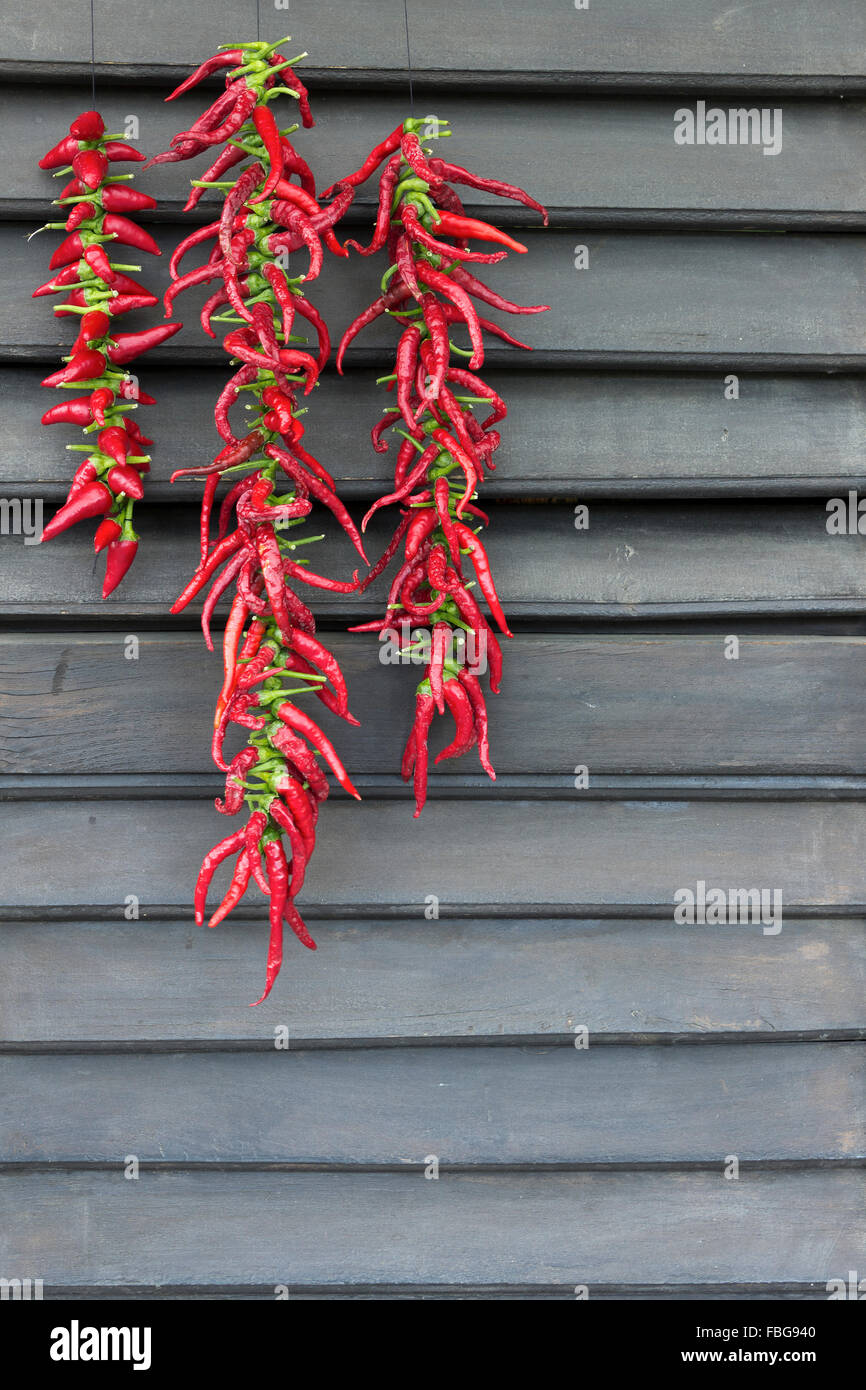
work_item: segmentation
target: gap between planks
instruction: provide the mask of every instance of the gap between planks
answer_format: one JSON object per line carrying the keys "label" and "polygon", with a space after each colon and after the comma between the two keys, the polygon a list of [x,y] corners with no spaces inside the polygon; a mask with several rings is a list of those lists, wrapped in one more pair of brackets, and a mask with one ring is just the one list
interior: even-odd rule
{"label": "gap between planks", "polygon": [[[482,94],[487,90],[499,95],[519,75],[521,93],[577,95],[586,92],[594,95],[703,94],[711,90],[714,97],[747,93],[754,97],[824,97],[866,94],[866,74],[789,74],[726,72],[612,72],[608,71],[448,69],[413,69],[411,79],[417,92]],[[334,69],[305,66],[303,70],[306,85],[321,91],[352,91],[362,90],[406,92],[410,76],[408,69]],[[3,59],[0,63],[0,78],[10,82],[50,84],[91,83],[90,62]],[[93,69],[98,85],[125,86],[132,82],[142,86],[175,85],[189,76],[189,67],[172,64],[97,63]],[[216,90],[219,83],[210,78],[201,84],[203,90]]]}
{"label": "gap between planks", "polygon": [[[207,1053],[228,1054],[252,1052],[273,1055],[274,1038],[255,1037],[230,1039],[196,1039],[54,1040],[47,1042],[24,1040],[0,1040],[0,1055],[149,1055]],[[574,1048],[575,1034],[530,1033],[501,1035],[456,1035],[380,1036],[343,1038],[291,1037],[289,1052],[448,1048]],[[594,1033],[592,1047],[676,1047],[767,1044],[844,1044],[866,1040],[866,1029],[860,1028],[709,1032],[699,1033]]]}
{"label": "gap between planks", "polygon": [[[378,1284],[328,1285],[286,1285],[292,1301],[470,1300],[525,1301],[575,1301],[572,1286],[515,1283],[511,1284],[411,1285]],[[790,1283],[657,1285],[593,1284],[592,1302],[611,1300],[623,1301],[716,1300],[827,1300],[826,1283]],[[99,1285],[55,1284],[43,1292],[45,1302],[92,1300],[117,1301],[274,1301],[274,1285]]]}

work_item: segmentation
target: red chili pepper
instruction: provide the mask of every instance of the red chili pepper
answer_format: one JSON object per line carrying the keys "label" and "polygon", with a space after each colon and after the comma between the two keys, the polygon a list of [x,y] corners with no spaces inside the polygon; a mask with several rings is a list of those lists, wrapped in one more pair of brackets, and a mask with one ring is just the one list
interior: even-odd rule
{"label": "red chili pepper", "polygon": [[79,267],[73,263],[62,268],[52,279],[40,286],[32,292],[32,297],[39,297],[59,292],[63,288],[79,280]]}
{"label": "red chili pepper", "polygon": [[113,518],[106,516],[98,526],[94,539],[94,550],[98,554],[112,542],[118,539],[122,533],[122,526]]}
{"label": "red chili pepper", "polygon": [[44,170],[60,167],[71,162],[74,155],[78,153],[79,147],[79,140],[70,134],[59,142],[38,161],[38,167]]}
{"label": "red chili pepper", "polygon": [[196,884],[194,898],[195,921],[197,925],[203,925],[208,888],[215,872],[220,863],[244,844],[244,830],[238,830],[220,842],[206,854]]}
{"label": "red chili pepper", "polygon": [[417,134],[410,132],[405,132],[401,139],[401,150],[404,157],[416,176],[426,181],[434,191],[441,185],[442,179],[428,163]]}
{"label": "red chili pepper", "polygon": [[312,494],[330,510],[339,522],[366,564],[368,562],[359,533],[345,507],[333,491],[327,485],[323,486],[319,480],[303,470],[290,453],[274,444],[266,444],[263,452],[269,457],[276,460],[288,475],[297,481],[301,479]]}
{"label": "red chili pepper", "polygon": [[41,539],[43,542],[51,539],[81,520],[103,514],[112,506],[114,499],[112,493],[100,481],[88,482],[56,512],[54,516],[44,528]]}
{"label": "red chili pepper", "polygon": [[119,141],[108,141],[103,146],[103,150],[106,157],[110,162],[117,162],[134,161],[143,162],[146,157],[143,153],[127,143]]}
{"label": "red chili pepper", "polygon": [[428,468],[439,456],[441,452],[439,445],[434,442],[421,454],[417,456],[417,460],[413,468],[399,487],[392,493],[380,498],[369,508],[362,521],[362,531],[366,530],[367,524],[375,512],[380,508],[398,501],[404,500],[425,475]]}
{"label": "red chili pepper", "polygon": [[281,829],[285,830],[288,836],[292,851],[291,877],[290,890],[293,896],[300,892],[303,885],[308,856],[304,840],[296,823],[288,808],[279,799],[274,798],[269,807],[269,814]]}
{"label": "red chili pepper", "polygon": [[324,756],[337,780],[346,791],[357,800],[362,799],[351,781],[346,770],[329,739],[312,719],[291,703],[285,702],[277,707],[277,716],[292,727],[305,735]]}
{"label": "red chili pepper", "polygon": [[286,773],[276,781],[276,789],[285,800],[304,841],[308,859],[315,847],[315,821],[313,809],[314,804],[299,781]]}
{"label": "red chili pepper", "polygon": [[179,266],[181,261],[188,251],[208,240],[212,240],[216,235],[219,226],[219,222],[211,222],[202,227],[198,228],[180,241],[173,251],[169,264],[169,273],[173,280],[177,278]]}
{"label": "red chili pepper", "polygon": [[[270,525],[264,525],[257,529],[255,538],[261,562],[261,568],[272,612],[283,640],[288,644],[291,642],[292,622],[286,605],[285,598],[281,555],[274,531]],[[270,491],[270,483],[265,481],[265,490]]]}
{"label": "red chili pepper", "polygon": [[158,205],[156,199],[125,184],[109,184],[102,187],[101,194],[102,204],[106,212],[119,213],[127,213],[155,209]]}
{"label": "red chili pepper", "polygon": [[163,343],[181,329],[182,323],[170,323],[157,325],[148,329],[132,333],[116,333],[107,346],[106,353],[110,362],[115,365],[125,365],[139,355]]}
{"label": "red chili pepper", "polygon": [[477,474],[474,462],[456,440],[445,429],[434,429],[433,438],[443,446],[462,467],[466,478],[466,490],[455,506],[455,511],[458,518],[462,516],[466,504],[470,499],[477,483]]}
{"label": "red chili pepper", "polygon": [[114,539],[108,546],[105,575],[102,592],[103,599],[107,598],[120,583],[125,576],[133,562],[138,548],[138,541],[134,539]]}
{"label": "red chili pepper", "polygon": [[[247,157],[246,151],[236,146],[228,145],[217,157],[201,176],[202,183],[210,181],[217,181],[221,179],[224,173]],[[203,186],[192,189],[183,210],[185,212],[192,210],[197,204],[206,190]]]}
{"label": "red chili pepper", "polygon": [[283,158],[279,131],[272,112],[268,106],[256,105],[252,112],[252,120],[263,143],[270,163],[270,169],[263,188],[255,197],[251,199],[251,203],[258,203],[269,197],[278,183],[283,173]]}
{"label": "red chili pepper", "polygon": [[[157,296],[146,293],[141,294],[118,294],[113,297],[110,302],[112,317],[116,318],[124,313],[151,307],[159,302]],[[76,304],[80,307],[85,307],[87,291],[76,291],[63,304]],[[55,308],[55,313],[59,316],[65,312],[62,308]]]}
{"label": "red chili pepper", "polygon": [[507,252],[486,253],[470,250],[462,243],[458,246],[443,242],[432,236],[421,223],[412,205],[404,205],[400,210],[401,221],[412,239],[435,254],[444,257],[447,264],[454,261],[490,264],[494,264],[506,258]]}
{"label": "red chili pepper", "polygon": [[219,577],[215,579],[202,606],[201,625],[206,645],[209,651],[214,649],[210,631],[210,623],[218,601],[231,583],[238,575],[246,561],[245,554],[241,553],[232,557]]}
{"label": "red chili pepper", "polygon": [[117,273],[113,271],[107,255],[101,246],[93,245],[84,249],[82,254],[85,261],[95,275],[110,285],[114,285],[118,278]]}
{"label": "red chili pepper", "polygon": [[[409,770],[414,772],[415,818],[419,817],[426,801],[427,789],[428,754],[427,738],[435,706],[433,696],[420,690],[416,695],[416,710],[413,731],[412,765]],[[404,780],[408,780],[408,773],[404,773]]]}
{"label": "red chili pepper", "polygon": [[97,211],[96,204],[89,202],[82,202],[75,205],[71,210],[67,218],[66,224],[66,231],[74,231],[82,222],[92,219],[96,216]]}
{"label": "red chili pepper", "polygon": [[518,305],[491,290],[470,273],[461,267],[455,266],[451,273],[453,279],[463,288],[477,298],[497,309],[517,315],[529,315],[549,310],[550,306],[545,304],[525,306]]}
{"label": "red chili pepper", "polygon": [[[94,420],[102,426],[105,422],[105,412],[114,404],[115,396],[113,391],[107,387],[100,387],[92,392],[89,401]],[[128,425],[136,429],[133,422],[129,420]]]}
{"label": "red chili pepper", "polygon": [[90,349],[86,349],[75,354],[70,362],[62,368],[46,377],[41,384],[48,387],[60,385],[64,383],[101,377],[106,367],[106,356],[101,352]]}
{"label": "red chili pepper", "polygon": [[72,348],[73,354],[82,351],[93,342],[103,339],[109,331],[111,326],[111,316],[100,310],[89,312],[82,317],[78,335]]}
{"label": "red chili pepper", "polygon": [[106,213],[103,219],[103,230],[105,234],[111,234],[116,241],[156,256],[161,256],[162,253],[158,245],[150,234],[121,214],[111,213]]}
{"label": "red chili pepper", "polygon": [[329,333],[325,322],[314,306],[302,295],[294,294],[294,304],[297,312],[309,322],[316,331],[319,347],[317,362],[318,369],[321,373],[328,360],[331,346]]}
{"label": "red chili pepper", "polygon": [[479,636],[483,633],[486,646],[486,653],[490,671],[490,680],[491,690],[495,693],[499,693],[502,669],[501,649],[494,633],[470,592],[458,582],[450,591],[461,614]]}
{"label": "red chili pepper", "polygon": [[496,781],[496,775],[489,758],[489,746],[487,712],[482,689],[476,677],[463,667],[458,669],[458,678],[467,693],[472,709],[478,743],[479,758],[485,771],[492,780]]}
{"label": "red chili pepper", "polygon": [[[518,339],[509,333],[498,324],[479,316],[478,322],[482,330],[513,346],[529,351],[531,349],[530,345]],[[463,322],[462,317],[452,304],[440,305],[447,322]]]}
{"label": "red chili pepper", "polygon": [[283,954],[283,915],[288,895],[288,873],[285,856],[281,843],[277,839],[265,843],[265,852],[271,887],[270,920],[270,935],[266,969],[266,979],[264,991],[255,1004],[261,1003],[269,995],[281,967]]}
{"label": "red chili pepper", "polygon": [[508,627],[493,581],[488,558],[483,545],[471,529],[459,521],[455,521],[454,526],[463,547],[470,550],[481,590],[501,631],[508,637],[514,636]]}
{"label": "red chili pepper", "polygon": [[448,758],[460,756],[472,746],[476,738],[472,709],[467,693],[456,679],[448,679],[444,684],[445,699],[455,719],[456,733],[453,742],[438,754],[435,760],[436,764]]}
{"label": "red chili pepper", "polygon": [[443,681],[443,671],[444,663],[451,637],[452,630],[449,623],[442,621],[434,623],[431,636],[431,656],[428,673],[430,684],[431,693],[436,703],[437,710],[441,715],[445,712]]}
{"label": "red chili pepper", "polygon": [[125,465],[127,455],[131,450],[132,441],[124,428],[119,426],[111,426],[100,431],[97,437],[98,448],[103,452],[109,454],[120,465]]}
{"label": "red chili pepper", "polygon": [[223,68],[233,68],[245,62],[244,50],[237,48],[222,52],[211,57],[197,67],[193,73],[173,90],[164,100],[171,101],[195,86],[204,79]]}
{"label": "red chili pepper", "polygon": [[[362,185],[376,170],[389,155],[399,148],[404,132],[402,122],[390,135],[373,149],[360,168],[353,173],[342,177],[340,182],[356,187]],[[322,196],[327,198],[333,192],[333,184]]]}
{"label": "red chili pepper", "polygon": [[458,165],[451,164],[438,158],[430,158],[430,168],[441,178],[451,180],[482,191],[486,191],[518,201],[542,214],[545,227],[549,221],[546,209],[519,187],[497,180],[485,179],[475,175]]}
{"label": "red chili pepper", "polygon": [[96,141],[100,140],[105,130],[105,124],[100,114],[93,109],[82,113],[72,121],[69,128],[71,136],[80,141]]}
{"label": "red chili pepper", "polygon": [[123,494],[136,500],[141,500],[144,495],[143,484],[139,473],[131,465],[115,465],[107,472],[106,481],[116,494]]}
{"label": "red chili pepper", "polygon": [[407,298],[411,298],[410,290],[401,282],[396,286],[392,285],[388,292],[380,297],[364,311],[356,317],[343,334],[337,353],[336,364],[338,372],[342,373],[342,365],[346,350],[351,342],[363,328],[385,313],[394,309]]}
{"label": "red chili pepper", "polygon": [[244,849],[238,857],[229,889],[221,903],[211,917],[208,923],[209,928],[216,927],[234,908],[243,897],[249,882],[251,872],[248,855]]}
{"label": "red chili pepper", "polygon": [[78,231],[72,231],[58,246],[49,260],[49,269],[58,269],[77,262],[84,256],[87,246],[82,240],[82,234]]}
{"label": "red chili pepper", "polygon": [[348,696],[344,676],[337,660],[315,637],[296,628],[291,635],[291,645],[294,650],[312,663],[329,678],[337,696],[338,712],[344,716],[348,714]]}
{"label": "red chili pepper", "polygon": [[91,397],[86,395],[65,402],[61,402],[50,408],[43,414],[41,422],[44,426],[57,423],[73,423],[83,427],[91,423],[93,418],[91,403]]}
{"label": "red chili pepper", "polygon": [[142,404],[156,404],[155,398],[142,391],[138,385],[137,380],[133,377],[127,377],[118,384],[118,393],[123,399],[135,401]]}
{"label": "red chili pepper", "polygon": [[87,149],[76,153],[72,158],[72,166],[76,176],[87,189],[97,189],[102,182],[108,171],[108,159],[99,150]]}
{"label": "red chili pepper", "polygon": [[223,649],[224,663],[224,681],[217,703],[214,724],[218,726],[224,709],[234,688],[237,677],[237,651],[238,643],[249,613],[248,607],[240,596],[235,596],[225,628]]}
{"label": "red chili pepper", "polygon": [[405,553],[407,561],[416,557],[423,543],[437,525],[438,518],[435,511],[427,510],[416,513],[410,522],[405,541]]}
{"label": "red chili pepper", "polygon": [[457,215],[443,210],[437,210],[436,230],[445,234],[461,238],[473,238],[492,241],[520,253],[526,253],[528,248],[512,238],[504,231],[484,221]]}
{"label": "red chili pepper", "polygon": [[245,830],[245,844],[252,875],[262,892],[269,896],[271,892],[271,887],[265,875],[261,859],[261,852],[260,843],[268,823],[268,816],[262,811],[256,811],[251,816]]}
{"label": "red chili pepper", "polygon": [[477,314],[469,296],[459,283],[453,283],[458,279],[459,269],[455,267],[448,276],[423,262],[417,262],[417,272],[419,280],[441,293],[454,304],[462,316],[469,332],[473,352],[470,362],[470,368],[479,367],[483,364],[484,352],[481,330]]}
{"label": "red chili pepper", "polygon": [[434,497],[437,515],[445,537],[451,559],[455,563],[459,562],[460,543],[454,520],[451,516],[450,509],[450,493],[447,478],[438,477],[434,486]]}
{"label": "red chili pepper", "polygon": [[200,567],[169,610],[173,614],[181,612],[204,586],[224,561],[242,545],[243,539],[238,531],[221,540],[211,553],[205,565]]}

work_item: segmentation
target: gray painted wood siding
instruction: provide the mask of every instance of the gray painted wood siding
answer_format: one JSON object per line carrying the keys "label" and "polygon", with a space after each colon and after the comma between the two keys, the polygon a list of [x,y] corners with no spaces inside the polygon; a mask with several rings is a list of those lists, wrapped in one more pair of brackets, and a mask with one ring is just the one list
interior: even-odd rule
{"label": "gray painted wood siding", "polygon": [[[193,926],[190,893],[201,854],[220,835],[208,735],[220,660],[203,649],[194,606],[175,620],[167,613],[197,557],[197,487],[167,477],[210,456],[213,400],[225,379],[224,352],[198,332],[196,295],[183,305],[184,333],[142,362],[154,447],[135,570],[105,605],[84,529],[40,548],[0,535],[0,1273],[42,1276],[47,1298],[272,1298],[277,1283],[303,1299],[425,1298],[572,1299],[579,1283],[595,1298],[824,1299],[827,1281],[863,1266],[866,856],[864,690],[866,540],[828,532],[826,503],[866,480],[866,14],[859,0],[733,8],[722,0],[625,0],[578,11],[560,1],[454,4],[408,1],[417,106],[451,118],[449,157],[525,185],[551,206],[551,231],[516,203],[496,212],[530,247],[489,277],[508,296],[554,309],[516,322],[535,354],[494,347],[487,375],[511,406],[487,497],[490,552],[513,628],[501,696],[490,701],[496,784],[469,760],[436,771],[420,824],[397,772],[416,672],[379,664],[376,640],[344,631],[382,603],[381,583],[358,601],[323,595],[312,604],[347,675],[360,730],[322,718],[365,796],[329,801],[302,902],[319,950],[289,952],[277,989],[259,1010],[267,925],[261,902],[211,932]],[[49,395],[38,387],[71,338],[46,299],[31,299],[57,237],[25,238],[47,215],[56,184],[34,164],[90,99],[88,0],[40,4],[0,17],[0,119],[7,136],[0,214],[0,492],[53,509],[66,493],[73,431],[37,427]],[[334,0],[294,0],[289,15],[262,16],[268,39],[285,23],[306,50],[317,128],[298,139],[325,185],[404,116],[408,81],[402,12],[375,0],[357,18]],[[118,130],[131,112],[152,152],[201,108],[195,95],[166,108],[162,97],[217,44],[249,29],[249,0],[150,1],[135,22],[110,0],[95,0],[97,103]],[[345,378],[326,372],[306,418],[310,440],[360,517],[389,473],[367,438],[382,406],[374,382],[395,341],[387,323],[361,338]],[[673,113],[696,100],[783,109],[784,150],[678,148]],[[673,894],[698,884],[782,889],[783,926],[674,924]],[[380,266],[330,263],[316,293],[335,339],[372,293]],[[180,217],[191,166],[155,169],[139,182],[162,201],[147,225],[165,249],[209,213]],[[356,557],[325,517],[318,568],[348,576]],[[141,279],[165,287],[166,255],[143,266]],[[369,189],[349,215],[355,229],[370,221]],[[128,1153],[143,1162],[138,1183],[121,1181]],[[370,526],[371,556],[388,536],[384,518]],[[743,1163],[741,1182],[723,1177],[728,1154]],[[575,506],[589,503],[589,530],[575,530]],[[442,1164],[438,1183],[423,1178],[431,1154]],[[589,270],[574,269],[575,246],[588,247]],[[727,374],[739,375],[739,399],[725,399]]]}

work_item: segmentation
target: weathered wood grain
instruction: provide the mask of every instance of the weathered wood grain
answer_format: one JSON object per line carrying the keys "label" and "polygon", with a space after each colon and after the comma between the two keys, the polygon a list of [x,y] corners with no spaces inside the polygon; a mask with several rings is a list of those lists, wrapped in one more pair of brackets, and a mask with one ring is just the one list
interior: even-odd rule
{"label": "weathered wood grain", "polygon": [[337,1167],[424,1165],[425,1154],[435,1153],[443,1167],[706,1164],[721,1168],[726,1154],[736,1154],[741,1163],[854,1162],[866,1152],[866,1054],[859,1043],[781,1043],[672,1048],[406,1048],[222,1054],[10,1056],[0,1059],[0,1164],[46,1163],[113,1164],[126,1152],[149,1164],[327,1165]]}
{"label": "weathered wood grain", "polygon": [[704,1173],[452,1175],[428,1182],[419,1174],[159,1173],[124,1182],[120,1155],[116,1173],[6,1175],[0,1178],[0,1252],[5,1268],[41,1271],[47,1297],[63,1288],[172,1285],[293,1286],[336,1290],[358,1286],[448,1286],[456,1292],[483,1286],[567,1288],[597,1284],[677,1286],[770,1284],[791,1285],[825,1298],[828,1278],[843,1278],[863,1260],[863,1175],[854,1171],[753,1174],[736,1182]]}
{"label": "weathered wood grain", "polygon": [[[828,534],[826,504],[816,500],[755,507],[744,503],[682,503],[592,504],[588,529],[576,531],[573,505],[521,507],[493,502],[485,539],[505,609],[513,619],[699,617],[707,614],[862,613],[866,607],[865,537]],[[92,554],[92,534],[84,524],[43,546],[24,544],[22,536],[5,537],[0,545],[0,611],[6,615],[97,616],[100,623],[116,616],[131,619],[158,618],[161,623],[198,562],[198,509],[142,505],[136,508],[136,525],[142,537],[141,551],[122,588],[106,604],[100,599],[102,564]],[[312,593],[311,605],[318,616],[347,623],[377,616],[387,597],[388,574],[358,597]],[[349,579],[359,558],[322,507],[313,513],[311,534],[328,536],[315,550],[314,563],[320,573]],[[380,556],[394,526],[379,513],[368,530],[369,558]]]}
{"label": "weathered wood grain", "polygon": [[[866,638],[742,636],[739,660],[725,661],[722,635],[585,636],[518,634],[508,650],[508,678],[500,698],[489,700],[493,757],[499,775],[569,775],[578,761],[592,774],[795,774],[866,774],[866,733],[851,694],[860,684],[866,653]],[[141,633],[138,660],[125,659],[125,634],[0,634],[0,773],[83,776],[94,771],[94,720],[100,729],[100,774],[208,773],[218,663],[205,652],[199,634]],[[327,720],[343,758],[356,774],[397,775],[417,672],[414,667],[382,665],[376,638],[334,633],[326,640],[345,671],[359,730]],[[430,743],[437,753],[450,737],[445,720],[437,721]]]}
{"label": "weathered wood grain", "polygon": [[[448,904],[530,904],[559,903],[582,909],[603,903],[637,915],[645,905],[672,905],[674,892],[704,879],[710,886],[779,889],[787,911],[830,905],[854,915],[866,905],[866,806],[859,803],[788,802],[778,804],[771,817],[762,802],[524,802],[475,803],[469,844],[466,820],[446,801],[430,801],[420,824],[411,818],[408,788],[405,800],[334,800],[320,818],[317,853],[299,902],[331,904],[418,904],[419,915],[432,894],[439,899],[441,916],[447,917]],[[159,800],[22,802],[3,809],[5,857],[0,868],[0,904],[118,904],[119,914],[130,893],[146,904],[187,905],[202,856],[227,828],[208,803]],[[760,925],[679,927],[680,934],[706,930],[721,941],[732,934],[761,933]]]}
{"label": "weathered wood grain", "polygon": [[[822,8],[819,18],[807,0],[787,0],[783,23],[776,12],[761,6],[733,11],[718,0],[691,0],[687,11],[674,12],[661,0],[576,11],[553,0],[530,5],[482,0],[467,8],[455,25],[453,7],[445,0],[409,6],[412,67],[433,76],[454,69],[518,73],[599,74],[729,74],[734,75],[863,74],[866,39],[862,9],[854,0],[833,0]],[[289,14],[262,9],[262,37],[274,42],[291,26],[298,49],[310,49],[309,65],[349,77],[358,70],[372,69],[377,77],[406,68],[405,34],[391,0],[377,0],[352,13],[335,0],[293,0]],[[205,8],[180,8],[166,0],[150,0],[146,24],[134,24],[107,0],[96,0],[96,57],[99,64],[118,65],[165,63],[186,69],[212,52],[226,33],[237,39],[250,32],[249,0],[215,0]],[[6,13],[0,34],[4,56],[22,65],[46,60],[90,62],[89,11],[86,0],[70,0],[56,16],[46,4]]]}
{"label": "weathered wood grain", "polygon": [[[674,493],[678,496],[815,494],[825,498],[866,484],[866,379],[855,376],[743,376],[737,401],[725,400],[723,374],[655,375],[515,370],[486,372],[485,379],[506,398],[509,406],[497,471],[485,482],[486,497],[641,495]],[[172,469],[198,466],[219,441],[213,425],[213,404],[225,382],[226,371],[216,368],[148,371],[147,383],[159,406],[140,410],[138,418],[155,440],[146,496],[152,500],[191,500],[200,498],[201,484],[182,479],[168,486]],[[328,465],[344,497],[374,498],[393,471],[394,449],[381,456],[371,448],[368,433],[382,406],[377,389],[365,373],[324,374],[305,422],[310,449]],[[32,365],[0,368],[5,426],[0,444],[0,485],[8,496],[37,496],[58,503],[66,496],[71,469],[64,445],[79,438],[74,427],[36,428],[52,397],[38,386],[44,371]]]}
{"label": "weathered wood grain", "polygon": [[[618,232],[578,234],[573,231],[527,232],[529,254],[486,269],[490,286],[520,303],[552,305],[552,311],[519,318],[519,337],[554,358],[588,354],[596,363],[640,367],[647,362],[715,365],[719,359],[755,366],[764,358],[767,371],[783,359],[804,368],[823,358],[837,368],[866,363],[866,287],[862,274],[866,237],[789,233],[647,234]],[[56,322],[44,299],[10,297],[0,303],[0,357],[52,362],[70,342],[69,330]],[[314,297],[336,341],[346,326],[378,294],[381,266],[354,258],[330,266]],[[36,286],[43,281],[48,237],[26,242],[31,225],[12,222],[0,224],[0,254],[11,283]],[[156,360],[193,361],[202,336],[196,317],[208,288],[190,291],[183,308],[186,330],[152,357]],[[380,322],[364,332],[365,350],[391,355],[395,339],[393,324]],[[146,265],[147,284],[160,294],[168,279],[167,255]],[[186,231],[169,223],[155,228],[160,246],[172,248]],[[588,247],[589,270],[574,269],[575,245]],[[127,316],[131,329],[143,315],[151,322],[149,310]],[[308,258],[297,253],[297,274],[305,270]]]}
{"label": "weathered wood grain", "polygon": [[319,952],[289,961],[271,997],[254,1011],[247,1005],[260,994],[267,925],[231,919],[212,932],[186,921],[115,921],[4,923],[0,928],[0,964],[6,985],[0,1018],[0,1047],[246,1046],[269,1050],[277,1026],[289,1028],[291,1048],[305,1043],[416,1040],[433,1043],[565,1040],[581,1024],[590,1030],[591,1046],[616,1039],[638,1042],[791,1036],[856,1036],[866,1030],[866,937],[863,920],[790,920],[776,938],[745,928],[688,929],[657,920],[450,920],[447,903],[439,920],[427,921],[422,904],[405,920],[315,921]]}
{"label": "weathered wood grain", "polygon": [[[683,104],[680,92],[652,99],[536,97],[514,89],[469,97],[445,93],[431,107],[449,120],[453,135],[440,146],[445,159],[524,187],[552,210],[621,211],[664,211],[672,221],[677,213],[703,212],[720,220],[732,213],[749,214],[852,215],[866,212],[862,150],[866,133],[866,109],[859,102],[784,102],[781,154],[764,158],[759,146],[684,146],[674,143],[674,114]],[[33,87],[8,84],[0,97],[0,121],[10,140],[1,208],[27,200],[28,216],[47,221],[46,206],[59,187],[36,163],[68,127],[70,116],[91,101],[89,83],[45,89],[37,108],[29,101]],[[316,130],[298,133],[296,144],[313,164],[322,189],[362,163],[370,148],[404,119],[405,95],[314,92]],[[130,90],[126,87],[108,89],[99,105],[110,130],[123,131],[128,113],[137,115],[140,147],[149,154],[168,148],[176,131],[190,127],[203,108],[206,93],[197,90],[166,106],[160,89]],[[164,206],[180,212],[189,191],[189,180],[200,176],[210,161],[204,156],[189,162],[158,166],[141,175],[141,184]],[[538,219],[520,205],[466,188],[464,202],[504,208],[531,227]],[[359,191],[358,200],[368,218],[378,190],[374,179]],[[724,110],[745,104],[719,98]],[[213,193],[206,195],[199,207],[215,206]],[[282,124],[293,118],[286,98]]]}

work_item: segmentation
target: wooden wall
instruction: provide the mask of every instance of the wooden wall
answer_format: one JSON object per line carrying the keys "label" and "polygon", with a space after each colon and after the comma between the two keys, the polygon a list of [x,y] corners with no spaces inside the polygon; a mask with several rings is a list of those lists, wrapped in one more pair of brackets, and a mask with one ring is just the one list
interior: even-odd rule
{"label": "wooden wall", "polygon": [[[329,801],[303,902],[320,951],[290,951],[275,993],[258,1011],[267,926],[256,904],[211,934],[193,927],[189,899],[201,854],[220,833],[207,727],[218,678],[191,611],[173,620],[166,611],[195,562],[196,487],[167,485],[170,472],[212,456],[211,404],[226,374],[222,349],[203,340],[192,300],[184,332],[141,364],[156,444],[135,570],[106,605],[83,529],[42,548],[0,536],[0,740],[3,840],[0,922],[0,1275],[44,1278],[47,1297],[272,1298],[278,1284],[305,1298],[421,1297],[590,1298],[823,1298],[828,1280],[863,1266],[863,1131],[866,569],[862,536],[827,534],[825,501],[866,484],[866,13],[860,0],[732,8],[720,0],[591,0],[591,5],[409,2],[415,107],[451,118],[450,156],[525,185],[552,208],[546,233],[516,204],[498,214],[531,248],[489,276],[508,295],[555,308],[521,323],[535,355],[492,349],[490,378],[512,406],[489,497],[491,553],[514,630],[501,697],[491,702],[495,787],[468,760],[437,773],[420,823],[397,772],[410,714],[412,671],[379,665],[374,641],[344,631],[375,612],[383,591],[318,603],[317,613],[346,669],[361,729],[332,731],[365,796]],[[28,291],[43,279],[53,237],[25,238],[44,218],[55,186],[34,164],[90,99],[90,5],[37,2],[0,20],[4,173],[0,210],[0,485],[3,497],[59,502],[71,469],[63,430],[40,430],[41,379],[71,336]],[[298,140],[325,185],[406,115],[408,83],[402,4],[294,0],[288,15],[261,1],[262,36],[291,32],[307,51],[317,128]],[[136,114],[144,149],[157,150],[200,108],[199,96],[163,106],[169,87],[223,40],[256,36],[252,0],[142,0],[134,10],[95,0],[96,93],[111,129]],[[387,323],[363,338],[345,380],[328,373],[306,419],[312,444],[362,511],[387,475],[366,436],[381,407],[373,380],[394,343]],[[673,112],[696,101],[783,109],[783,152],[674,145]],[[783,889],[784,927],[674,925],[673,893],[696,884]],[[358,260],[329,266],[317,297],[336,337],[370,295],[380,269]],[[147,225],[168,249],[195,221],[179,215],[191,168],[168,165],[139,179],[162,203]],[[320,569],[348,573],[351,550],[325,523]],[[589,530],[574,529],[577,504],[589,504]],[[124,920],[127,896],[140,898],[140,920]],[[588,247],[589,269],[574,269],[575,246]],[[141,276],[163,286],[164,261]]]}

